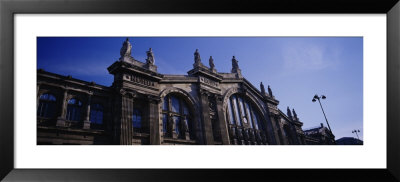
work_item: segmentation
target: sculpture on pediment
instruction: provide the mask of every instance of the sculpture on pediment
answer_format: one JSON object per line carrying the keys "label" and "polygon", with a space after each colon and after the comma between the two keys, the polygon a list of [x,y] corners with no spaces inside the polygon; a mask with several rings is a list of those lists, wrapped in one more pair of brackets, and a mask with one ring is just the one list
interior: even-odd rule
{"label": "sculpture on pediment", "polygon": [[235,56],[233,56],[232,61],[232,69],[235,70],[239,69],[238,61],[236,60]]}
{"label": "sculpture on pediment", "polygon": [[293,115],[294,115],[294,119],[298,120],[297,114],[296,113],[294,109],[292,109]]}
{"label": "sculpture on pediment", "polygon": [[212,57],[213,56],[210,56],[209,63],[210,69],[213,70],[215,69],[214,61]]}
{"label": "sculpture on pediment", "polygon": [[154,55],[152,51],[152,48],[150,48],[149,51],[145,52],[147,53],[147,59],[146,60],[147,64],[152,65],[154,65],[155,61]]}
{"label": "sculpture on pediment", "polygon": [[271,89],[269,85],[268,86],[268,92],[271,98],[272,96],[273,98],[273,94]]}
{"label": "sculpture on pediment", "polygon": [[262,95],[265,95],[265,89],[263,83],[261,81],[260,86]]}
{"label": "sculpture on pediment", "polygon": [[131,55],[131,51],[132,47],[131,43],[130,43],[128,38],[127,37],[125,41],[124,41],[121,49],[120,52],[121,57],[130,57]]}
{"label": "sculpture on pediment", "polygon": [[290,109],[289,108],[288,106],[287,108],[287,114],[290,119],[292,119],[292,114]]}
{"label": "sculpture on pediment", "polygon": [[200,55],[198,51],[198,50],[197,48],[194,54],[194,57],[195,63],[200,63],[201,61]]}

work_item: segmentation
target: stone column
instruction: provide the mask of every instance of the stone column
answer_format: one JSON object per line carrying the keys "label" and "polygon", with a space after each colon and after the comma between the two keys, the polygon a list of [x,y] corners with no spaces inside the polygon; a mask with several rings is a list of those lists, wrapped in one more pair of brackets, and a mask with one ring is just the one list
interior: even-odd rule
{"label": "stone column", "polygon": [[131,145],[132,143],[133,128],[132,123],[133,103],[133,99],[132,94],[126,93],[125,91],[121,90],[115,101],[115,110],[116,115],[114,118],[114,128],[115,132],[114,139],[114,143],[122,145]]}
{"label": "stone column", "polygon": [[89,93],[88,96],[87,104],[86,113],[85,119],[83,123],[83,129],[90,129],[90,116],[91,108],[90,110],[91,104],[91,93]]}
{"label": "stone column", "polygon": [[227,122],[225,119],[225,114],[223,108],[223,97],[221,96],[217,96],[216,99],[218,119],[221,138],[222,144],[224,145],[228,145],[230,144],[229,139],[229,134],[227,126]]}
{"label": "stone column", "polygon": [[40,98],[39,89],[40,91],[40,86],[38,83],[37,88],[37,109],[38,109]]}
{"label": "stone column", "polygon": [[149,113],[149,119],[150,137],[150,144],[153,145],[159,145],[161,144],[160,125],[159,120],[160,122],[159,115],[159,110],[158,105],[160,101],[159,99],[149,99],[149,105],[148,103]]}
{"label": "stone column", "polygon": [[212,128],[209,111],[209,104],[208,97],[209,93],[208,92],[204,90],[200,90],[200,96],[202,116],[201,115],[202,125],[204,130],[203,131],[204,141],[206,145],[213,145],[214,143],[213,133]]}
{"label": "stone column", "polygon": [[56,126],[66,127],[65,126],[66,117],[67,111],[67,89],[65,89],[63,95],[61,108],[60,115],[57,119]]}

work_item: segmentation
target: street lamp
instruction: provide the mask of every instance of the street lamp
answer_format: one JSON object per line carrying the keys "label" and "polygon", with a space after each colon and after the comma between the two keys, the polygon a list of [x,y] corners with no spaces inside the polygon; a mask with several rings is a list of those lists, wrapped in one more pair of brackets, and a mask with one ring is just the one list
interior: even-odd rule
{"label": "street lamp", "polygon": [[359,140],[360,140],[358,134],[356,133],[360,133],[360,130],[353,130],[352,133],[355,133],[358,139]]}
{"label": "street lamp", "polygon": [[[323,113],[327,124],[330,131],[333,136],[333,133],[331,129],[325,113],[321,103],[320,101],[321,97],[322,99],[326,99],[326,96],[324,95],[318,96],[317,94],[313,97],[312,102],[316,102],[316,100],[318,100]],[[335,139],[334,142],[336,145]]]}

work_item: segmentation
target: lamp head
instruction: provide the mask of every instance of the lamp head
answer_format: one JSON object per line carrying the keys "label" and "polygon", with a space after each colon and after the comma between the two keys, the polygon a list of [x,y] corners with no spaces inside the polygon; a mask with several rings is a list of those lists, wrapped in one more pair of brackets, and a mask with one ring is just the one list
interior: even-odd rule
{"label": "lamp head", "polygon": [[322,95],[322,99],[326,99],[326,96],[324,95]]}
{"label": "lamp head", "polygon": [[319,99],[318,95],[316,94],[314,97],[314,99]]}
{"label": "lamp head", "polygon": [[316,102],[316,99],[314,98],[313,97],[312,102]]}

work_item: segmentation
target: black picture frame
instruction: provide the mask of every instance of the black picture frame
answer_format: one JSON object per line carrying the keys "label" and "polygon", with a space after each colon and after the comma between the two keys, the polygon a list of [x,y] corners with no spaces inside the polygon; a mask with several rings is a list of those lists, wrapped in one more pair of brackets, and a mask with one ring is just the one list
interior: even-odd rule
{"label": "black picture frame", "polygon": [[[400,139],[399,108],[400,100],[399,96],[400,86],[399,82],[400,74],[399,70],[400,66],[400,24],[400,3],[396,0],[381,1],[377,0],[305,0],[301,1],[287,0],[229,0],[214,1],[210,0],[191,1],[185,0],[151,0],[147,1],[139,0],[128,1],[100,0],[67,1],[63,0],[18,0],[12,1],[0,0],[0,104],[0,179],[7,181],[162,181],[202,181],[231,180],[246,181],[258,179],[276,181],[360,181],[368,180],[377,181],[400,181],[400,154],[399,147]],[[387,98],[382,98],[387,100],[387,169],[229,169],[97,169],[14,169],[14,56],[14,15],[19,13],[84,13],[212,13],[357,13],[381,13],[387,15]]]}

